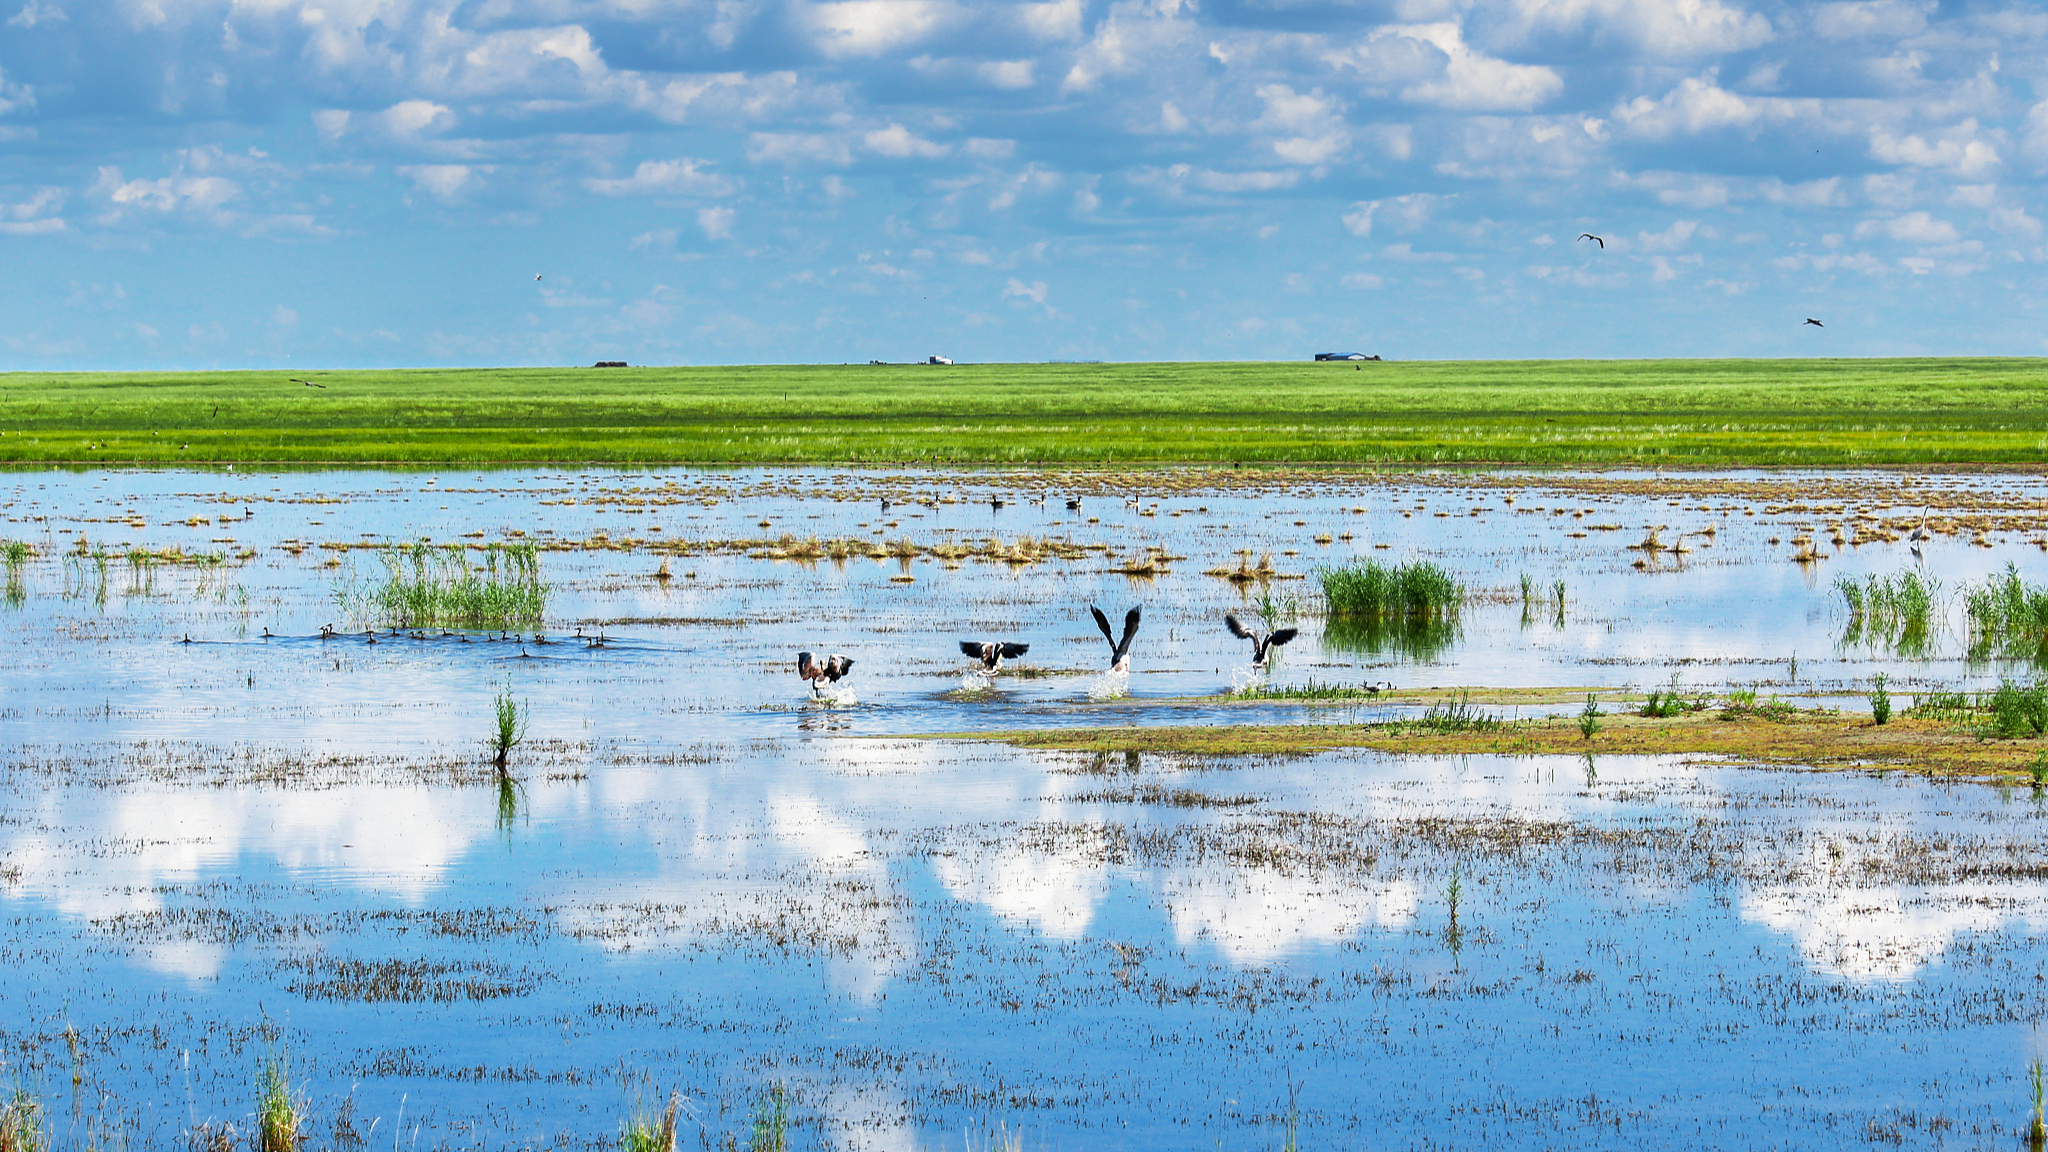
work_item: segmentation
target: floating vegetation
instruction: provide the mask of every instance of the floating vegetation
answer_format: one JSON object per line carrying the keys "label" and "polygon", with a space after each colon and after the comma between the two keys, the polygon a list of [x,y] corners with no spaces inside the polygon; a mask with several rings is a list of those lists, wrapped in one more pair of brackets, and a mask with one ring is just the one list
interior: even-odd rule
{"label": "floating vegetation", "polygon": [[1910,658],[1923,658],[1930,654],[1930,639],[1938,605],[1940,581],[1909,570],[1885,576],[1871,574],[1861,583],[1848,576],[1839,576],[1833,584],[1848,609],[1849,619],[1843,635],[1844,644],[1875,643]]}
{"label": "floating vegetation", "polygon": [[506,628],[541,624],[551,589],[540,577],[538,548],[524,541],[482,547],[482,564],[472,563],[470,548],[459,545],[416,544],[384,547],[380,553],[387,569],[385,582],[369,590],[360,589],[351,576],[345,578],[334,594],[340,607],[354,618],[394,628],[446,627]]}
{"label": "floating vegetation", "polygon": [[2040,660],[2048,657],[2048,587],[2027,584],[2020,576],[2015,565],[2008,563],[2004,574],[1964,591],[1965,609],[1971,633],[1972,656]]}
{"label": "floating vegetation", "polygon": [[1218,567],[1206,570],[1205,575],[1220,577],[1240,585],[1269,582],[1279,577],[1270,553],[1262,553],[1256,567],[1251,562],[1251,549],[1238,552],[1239,562],[1236,567]]}

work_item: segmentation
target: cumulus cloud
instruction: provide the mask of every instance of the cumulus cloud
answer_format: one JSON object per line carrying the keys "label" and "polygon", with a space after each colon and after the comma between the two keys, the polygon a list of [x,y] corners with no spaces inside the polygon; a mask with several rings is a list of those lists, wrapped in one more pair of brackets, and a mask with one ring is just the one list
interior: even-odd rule
{"label": "cumulus cloud", "polygon": [[2000,157],[1992,145],[1978,138],[1978,121],[1969,119],[1931,139],[1918,134],[1896,136],[1881,127],[1871,132],[1869,152],[1872,158],[1884,163],[1912,167],[1949,169],[1962,176],[1973,177],[1981,175],[2000,164]]}
{"label": "cumulus cloud", "polygon": [[1782,98],[1739,95],[1719,86],[1715,69],[1704,75],[1685,78],[1659,98],[1639,96],[1614,108],[1613,119],[1630,136],[1658,141],[1676,136],[1695,136],[1719,130],[1749,130],[1790,121],[1812,107],[1804,102]]}
{"label": "cumulus cloud", "polygon": [[1543,35],[1580,34],[1601,45],[1628,46],[1657,57],[1685,57],[1745,51],[1761,46],[1775,38],[1771,22],[1764,16],[1712,0],[1512,0],[1502,36],[1512,42],[1525,42]]}
{"label": "cumulus cloud", "polygon": [[721,197],[733,194],[738,188],[737,181],[711,170],[711,161],[679,157],[673,160],[640,162],[632,176],[612,179],[591,178],[584,181],[584,186],[593,192],[608,196],[635,195],[659,195],[701,197]]}
{"label": "cumulus cloud", "polygon": [[1922,245],[1954,243],[1960,237],[1953,225],[1924,211],[1917,211],[1893,218],[1866,220],[1856,224],[1854,235],[1859,239],[1881,237],[1900,242]]}
{"label": "cumulus cloud", "polygon": [[397,173],[411,181],[417,190],[424,192],[440,202],[453,203],[481,184],[483,174],[490,169],[458,164],[403,165],[396,169]]}
{"label": "cumulus cloud", "polygon": [[1407,85],[1400,94],[1403,101],[1460,111],[1525,111],[1535,108],[1563,91],[1563,77],[1547,66],[1518,64],[1477,52],[1466,43],[1462,27],[1454,22],[1392,26],[1374,33],[1374,40],[1391,37],[1431,47],[1442,57],[1439,75]]}

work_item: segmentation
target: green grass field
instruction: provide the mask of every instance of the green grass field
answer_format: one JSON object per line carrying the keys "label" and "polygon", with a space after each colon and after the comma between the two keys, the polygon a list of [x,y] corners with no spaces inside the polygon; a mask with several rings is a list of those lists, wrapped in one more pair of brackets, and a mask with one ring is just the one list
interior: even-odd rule
{"label": "green grass field", "polygon": [[1440,463],[1741,465],[2032,464],[2048,456],[2048,360],[2026,359],[1865,360],[1130,364],[1126,365],[806,366],[695,368],[0,374],[0,462],[263,462],[315,464],[451,462],[1129,464],[1188,462],[1426,464]]}

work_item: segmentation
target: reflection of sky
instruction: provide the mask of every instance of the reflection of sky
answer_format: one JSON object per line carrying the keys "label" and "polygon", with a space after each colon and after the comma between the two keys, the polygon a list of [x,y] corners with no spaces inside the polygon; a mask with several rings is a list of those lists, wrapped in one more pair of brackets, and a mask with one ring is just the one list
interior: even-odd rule
{"label": "reflection of sky", "polygon": [[[1125,722],[1162,717],[1079,704],[1084,678],[1001,681],[1009,705],[956,703],[955,622],[1031,638],[1033,662],[1092,669],[1102,653],[1084,605],[1131,596],[1093,563],[1025,569],[920,566],[908,594],[886,583],[894,565],[802,568],[721,556],[676,563],[699,578],[662,593],[646,556],[550,553],[564,633],[582,619],[747,617],[753,626],[621,625],[622,646],[521,661],[484,645],[249,640],[254,633],[308,634],[332,611],[313,550],[237,570],[251,605],[111,596],[105,614],[56,595],[59,568],[38,562],[31,602],[0,637],[9,762],[77,763],[76,774],[11,771],[0,817],[0,860],[21,878],[0,888],[25,978],[0,990],[0,1018],[30,1019],[89,1002],[102,1021],[166,1004],[199,1020],[284,1010],[324,1084],[365,1080],[366,1108],[431,1095],[450,1116],[481,1112],[502,1088],[365,1071],[431,1026],[434,1061],[591,1072],[626,1057],[732,1099],[781,1076],[843,1146],[923,1147],[964,1128],[960,1086],[1045,1085],[1047,1143],[1094,1145],[1109,1114],[1168,1146],[1274,1107],[1297,1078],[1327,1144],[1367,1117],[1393,1140],[1492,1137],[1451,1117],[1458,1100],[1497,1092],[1536,1109],[1594,1094],[1652,1116],[1626,1138],[1698,1130],[1701,1097],[1748,1100],[1796,1086],[1840,1115],[1871,1106],[1873,1083],[1918,1083],[1914,1054],[1864,1044],[1854,1012],[1886,1011],[1970,1056],[1984,1099],[1939,1100],[1957,1116],[1988,1109],[2021,1044],[2001,1017],[1951,1010],[1984,993],[1984,957],[2038,969],[2048,910],[2034,881],[1903,882],[1881,867],[1902,844],[2039,842],[2040,810],[1981,789],[1602,759],[1589,783],[1582,762],[1480,757],[1404,762],[1351,752],[1209,770],[1144,759],[1138,776],[1069,774],[1086,760],[864,735],[1000,723]],[[1474,607],[1448,665],[1374,673],[1439,682],[1661,683],[1665,669],[1590,661],[1799,649],[1803,679],[1864,675],[1878,664],[1832,664],[1828,597],[1724,520],[1719,550],[1752,560],[1645,578],[1608,542],[1484,540],[1443,557],[1488,585],[1562,567],[1583,602],[1564,632],[1519,628],[1517,608]],[[1142,520],[1192,558],[1149,589],[1137,693],[1212,690],[1241,656],[1211,624],[1233,594],[1198,571],[1245,538],[1281,545],[1338,506],[1389,506],[1382,495],[1201,500],[1244,528]],[[1441,819],[1543,821],[1602,830],[1707,828],[1742,861],[1732,870],[1546,845],[1461,857],[1467,934],[1456,956],[1442,940],[1451,853],[1402,840],[1398,830]],[[499,1002],[369,1005],[304,999],[280,960],[424,958],[527,972],[531,990]],[[1165,836],[1324,812],[1366,837],[1379,862],[1360,870],[1252,866],[1218,855],[1106,856],[1090,847],[1112,832]],[[361,504],[257,507],[252,544],[308,533],[307,517],[448,535],[510,497],[440,495],[460,521],[410,520],[418,477],[211,480],[212,484],[360,486]],[[491,786],[434,784],[448,762],[477,763],[491,696],[507,685],[533,707],[533,743],[515,753],[525,811],[501,830]],[[785,650],[829,633],[860,653],[859,709],[812,709],[784,665]],[[1711,1047],[1737,1035],[1773,1067],[1713,1058],[1683,1094],[1657,1080],[1668,1036]],[[1260,800],[1251,808],[1182,810],[1080,798],[1145,781]],[[532,934],[449,936],[410,918],[442,910],[517,914],[543,926]],[[539,1107],[578,1130],[611,1130],[614,1098],[591,1089]],[[1754,1143],[1824,1138],[1818,1114],[1729,1121]],[[1452,545],[1440,520],[1367,520],[1404,554]],[[775,513],[829,534],[871,519],[870,510],[814,499]],[[2013,553],[1949,545],[1933,558],[1951,584]],[[246,913],[255,932],[179,930],[194,907]],[[325,760],[306,783],[258,783],[257,768],[300,757]],[[548,505],[548,526],[572,536],[610,513]],[[722,502],[703,534],[742,533],[760,512]],[[1304,643],[1276,676],[1341,675]],[[213,506],[144,493],[152,525]],[[1757,988],[1843,1008],[1775,1016]],[[51,473],[23,480],[22,503],[91,480]],[[1393,1060],[1404,1074],[1360,1097],[1356,1071]],[[1881,570],[1904,553],[1876,548],[1835,563]],[[115,477],[172,494],[192,476]],[[1573,1144],[1620,1139],[1589,1125],[1568,1129]],[[1704,682],[1782,673],[1699,669]],[[981,507],[933,514],[958,524],[992,515]]]}

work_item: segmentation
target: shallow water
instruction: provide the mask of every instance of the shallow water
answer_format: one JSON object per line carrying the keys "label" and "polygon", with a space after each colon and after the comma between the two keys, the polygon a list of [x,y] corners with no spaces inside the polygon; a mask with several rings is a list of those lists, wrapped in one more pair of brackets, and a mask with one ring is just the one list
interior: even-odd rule
{"label": "shallow water", "polygon": [[[72,1128],[113,1115],[145,1147],[209,1120],[246,1117],[266,1016],[288,1046],[325,1144],[344,1097],[371,1144],[608,1144],[637,1097],[689,1096],[685,1140],[736,1132],[767,1085],[788,1087],[800,1147],[985,1147],[996,1125],[1038,1147],[1279,1146],[1292,1099],[1306,1146],[1947,1143],[2017,1139],[2046,975],[2043,808],[2024,792],[1650,760],[1096,757],[909,738],[911,734],[1041,725],[1375,718],[1391,708],[1162,701],[1224,692],[1251,675],[1219,618],[1247,600],[1207,570],[1266,552],[1284,575],[1357,555],[1434,558],[1495,597],[1465,607],[1458,637],[1429,660],[1326,649],[1314,615],[1268,675],[1275,682],[1729,687],[1854,697],[1878,670],[1900,691],[1983,685],[2020,669],[1970,659],[1954,609],[1927,660],[1845,645],[1831,578],[1920,565],[1952,591],[2012,563],[2039,581],[2045,485],[2031,478],[1533,476],[1072,478],[1079,515],[1014,476],[836,472],[523,473],[13,473],[0,534],[37,544],[0,645],[6,784],[0,795],[0,948],[21,974],[0,987],[9,1070],[56,1101]],[[321,543],[509,536],[609,546],[543,552],[552,644],[453,636],[319,639],[347,567],[373,578],[375,560]],[[794,563],[733,554],[662,557],[625,541],[872,535],[921,541],[1029,534],[1180,556],[1151,581],[1112,573],[1109,560]],[[1939,498],[1995,518],[1990,543],[1868,544],[1803,567],[1767,541],[1868,512],[1894,521]],[[1108,650],[1086,611],[1145,605],[1127,700],[1095,703]],[[93,544],[222,550],[226,564],[108,570],[59,558],[82,533]],[[479,750],[500,690],[531,708],[507,806]],[[967,699],[959,638],[1027,640],[1033,679],[1006,673]],[[798,647],[856,656],[839,701],[815,703],[790,671]],[[1566,616],[1523,618],[1517,575],[1567,582]],[[1635,569],[1646,524],[1693,532],[1690,552]],[[65,1023],[82,1035],[75,1113]]]}

